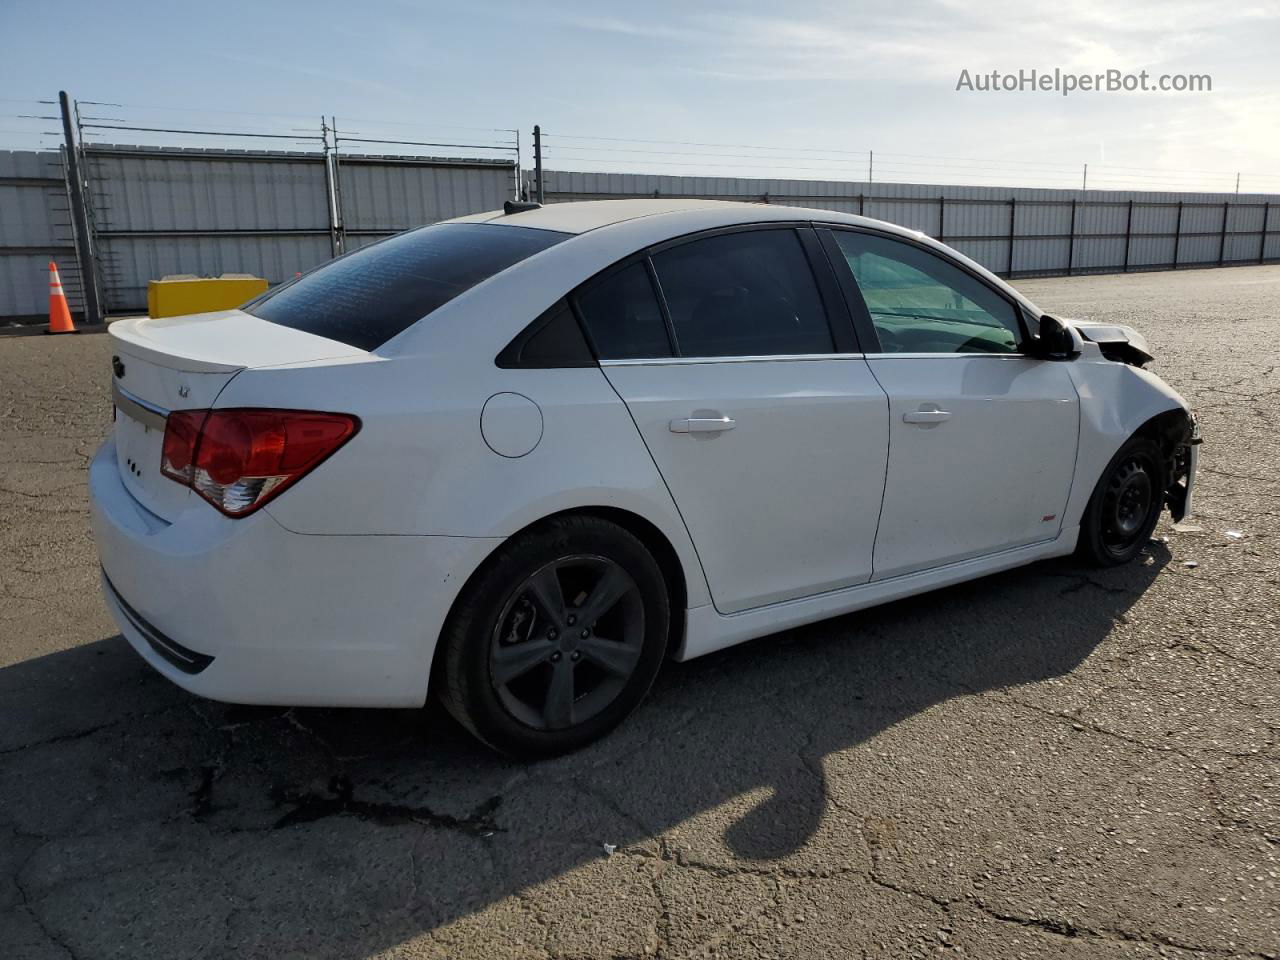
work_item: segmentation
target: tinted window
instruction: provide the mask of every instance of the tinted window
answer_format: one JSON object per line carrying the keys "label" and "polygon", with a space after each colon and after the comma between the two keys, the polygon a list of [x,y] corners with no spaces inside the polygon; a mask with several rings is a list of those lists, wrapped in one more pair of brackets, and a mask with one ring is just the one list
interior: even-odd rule
{"label": "tinted window", "polygon": [[508,345],[496,359],[498,366],[512,368],[554,368],[595,366],[595,360],[572,311],[565,300],[561,300],[529,326]]}
{"label": "tinted window", "polygon": [[968,272],[915,245],[874,235],[836,231],[837,242],[856,279],[884,352],[954,353],[958,352],[1013,353],[1018,351],[1020,329],[1013,305]]}
{"label": "tinted window", "polygon": [[569,237],[565,233],[493,224],[437,224],[404,233],[339,258],[246,307],[248,312],[262,319],[366,349],[375,349],[448,301],[504,269]]}
{"label": "tinted window", "polygon": [[680,355],[690,357],[743,356],[832,353],[833,342],[818,289],[798,236],[790,228],[729,233],[688,242],[656,254],[652,259],[668,308]]}
{"label": "tinted window", "polygon": [[637,262],[589,286],[577,296],[576,302],[600,359],[637,359],[670,357],[672,352],[664,320],[644,262]]}

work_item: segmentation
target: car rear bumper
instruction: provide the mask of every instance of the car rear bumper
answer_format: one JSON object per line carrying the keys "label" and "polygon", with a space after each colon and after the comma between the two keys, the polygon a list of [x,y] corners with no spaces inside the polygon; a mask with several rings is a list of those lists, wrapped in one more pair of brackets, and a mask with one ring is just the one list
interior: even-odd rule
{"label": "car rear bumper", "polygon": [[466,578],[502,540],[494,538],[302,535],[286,530],[265,511],[232,521],[193,497],[191,506],[169,524],[145,510],[124,487],[116,462],[113,440],[106,441],[91,463],[89,484],[93,530],[102,566],[105,601],[123,635],[148,663],[178,685],[208,698],[240,703],[321,706],[416,706],[424,703],[435,644],[448,611]]}

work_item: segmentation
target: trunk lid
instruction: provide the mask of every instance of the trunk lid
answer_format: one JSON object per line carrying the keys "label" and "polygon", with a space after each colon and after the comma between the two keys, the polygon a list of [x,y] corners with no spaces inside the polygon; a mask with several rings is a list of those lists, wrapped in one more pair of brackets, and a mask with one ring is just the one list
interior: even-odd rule
{"label": "trunk lid", "polygon": [[211,408],[222,390],[241,369],[366,356],[366,351],[331,340],[261,320],[237,310],[184,317],[159,319],[139,318],[116,321],[108,328],[113,371],[112,392],[115,409],[114,437],[116,441],[118,470],[127,489],[148,511],[169,522],[186,506],[192,491],[160,473],[165,417],[171,410]]}

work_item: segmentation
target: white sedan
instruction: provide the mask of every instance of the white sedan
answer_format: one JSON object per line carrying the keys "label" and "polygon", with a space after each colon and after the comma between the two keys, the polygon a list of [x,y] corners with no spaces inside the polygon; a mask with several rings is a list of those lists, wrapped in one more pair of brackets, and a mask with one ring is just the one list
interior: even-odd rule
{"label": "white sedan", "polygon": [[1186,402],[1141,364],[1151,358],[1133,330],[1055,320],[982,267],[922,234],[868,219],[812,209],[688,200],[524,204],[406,232],[339,258],[237,310],[184,318],[124,320],[110,326],[116,425],[89,468],[93,517],[107,603],[126,638],[153,667],[191,692],[223,701],[286,705],[419,706],[432,690],[480,740],[512,754],[549,756],[601,737],[640,704],[665,658],[683,660],[763,635],[1072,551],[1095,564],[1123,564],[1141,551],[1165,505],[1177,519],[1189,510],[1199,436]]}

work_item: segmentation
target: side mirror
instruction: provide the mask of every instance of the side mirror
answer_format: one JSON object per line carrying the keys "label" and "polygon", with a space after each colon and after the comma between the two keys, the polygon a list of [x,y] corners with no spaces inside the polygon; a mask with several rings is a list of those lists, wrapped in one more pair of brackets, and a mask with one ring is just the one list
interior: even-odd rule
{"label": "side mirror", "polygon": [[1080,353],[1071,330],[1059,319],[1046,314],[1040,318],[1038,336],[1034,339],[1031,352],[1036,356],[1044,359],[1067,360],[1076,356]]}

